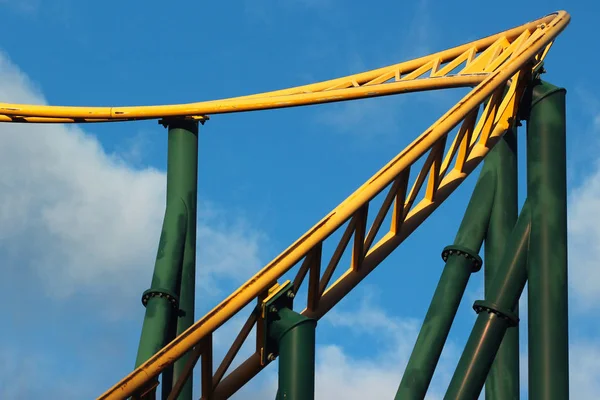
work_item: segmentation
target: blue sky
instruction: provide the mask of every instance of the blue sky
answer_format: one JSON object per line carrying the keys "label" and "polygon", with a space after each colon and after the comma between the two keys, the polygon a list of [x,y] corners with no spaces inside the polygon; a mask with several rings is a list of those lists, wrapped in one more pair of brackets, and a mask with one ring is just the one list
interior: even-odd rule
{"label": "blue sky", "polygon": [[[572,14],[572,20],[547,57],[547,81],[568,88],[569,239],[572,396],[590,400],[600,389],[600,323],[590,318],[600,305],[600,273],[594,262],[600,257],[600,230],[592,217],[600,212],[600,170],[599,166],[600,86],[590,73],[600,58],[594,51],[581,56],[600,6],[593,2],[505,1],[501,6],[479,1],[465,1],[459,6],[422,0],[407,4],[389,1],[370,1],[315,0],[202,2],[180,1],[167,8],[164,2],[94,2],[25,0],[0,2],[0,101],[70,105],[134,105],[180,103],[241,95],[313,82],[391,64],[501,31],[563,8]],[[132,370],[143,316],[140,294],[149,286],[164,207],[166,134],[156,121],[82,126],[0,125],[0,198],[0,248],[4,274],[0,287],[7,299],[0,306],[6,322],[0,330],[0,398],[94,398]],[[366,180],[465,93],[459,90],[300,108],[215,116],[201,129],[200,146],[197,316],[204,313],[291,243]],[[475,180],[475,174],[382,265],[318,325],[317,398],[392,398],[443,267],[439,252],[453,240]],[[471,280],[430,392],[431,399],[442,397],[473,324],[472,301],[482,297],[481,273]],[[270,367],[235,398],[274,398],[276,368]],[[236,332],[224,329],[215,342],[222,355]],[[243,322],[236,318],[224,328]]]}

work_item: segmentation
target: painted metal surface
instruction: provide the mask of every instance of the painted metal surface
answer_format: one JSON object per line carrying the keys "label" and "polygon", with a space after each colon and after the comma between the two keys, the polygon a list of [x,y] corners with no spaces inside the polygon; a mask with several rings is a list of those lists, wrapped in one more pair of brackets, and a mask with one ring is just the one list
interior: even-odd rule
{"label": "painted metal surface", "polygon": [[[501,262],[506,249],[506,245],[517,221],[519,211],[518,206],[517,129],[515,125],[493,149],[484,161],[484,167],[489,166],[495,171],[495,191],[488,229],[485,240],[485,251],[484,286],[486,295],[493,293],[500,282],[497,278],[497,274],[502,268]],[[520,396],[519,354],[519,325],[508,328],[501,345],[496,355],[485,384],[486,400],[519,400]],[[512,311],[518,317],[518,303]]]}
{"label": "painted metal surface", "polygon": [[[256,324],[257,335],[268,334],[254,310],[215,372],[212,368],[212,334],[254,300],[259,306],[283,274],[302,262],[293,284],[294,294],[308,275],[309,290],[304,311],[288,315],[289,320],[316,321],[327,313],[403,242],[464,180],[499,142],[504,147],[503,134],[513,126],[523,94],[552,44],[571,19],[567,12],[561,11],[516,28],[425,57],[358,74],[303,86],[227,99],[175,105],[124,107],[70,107],[0,103],[0,122],[25,123],[94,123],[169,118],[174,125],[169,134],[168,196],[166,213],[151,290],[143,295],[147,308],[135,370],[98,398],[103,399],[123,399],[148,389],[162,372],[167,394],[172,384],[185,400],[191,396],[191,382],[176,378],[190,376],[194,364],[202,357],[202,390],[204,399],[228,398],[273,360],[264,358],[258,342],[256,352],[227,375],[231,362]],[[207,119],[210,115],[309,105],[456,87],[474,87],[470,92],[386,165],[297,241],[201,319],[193,323],[195,256],[195,225],[196,186],[197,132],[187,127]],[[530,399],[568,399],[566,268],[566,227],[564,174],[564,95],[544,84],[536,87],[528,127],[529,189],[531,198],[530,317]],[[486,286],[486,298],[496,302],[479,304],[479,317],[448,392],[451,398],[466,398],[479,392],[509,323],[493,311],[494,307],[512,307],[522,288],[520,263],[506,255],[501,267],[492,266],[489,273],[502,275],[505,279]],[[455,295],[448,306],[434,300],[433,308],[444,309],[445,320],[436,326],[435,351],[427,355],[417,347],[420,362],[433,369],[470,273],[465,273],[466,262],[455,254],[450,256],[439,285],[447,285]],[[295,351],[302,346],[314,346],[314,328],[311,335],[280,337],[280,388],[307,399],[311,395],[299,386],[297,376],[314,375],[314,355],[299,363]],[[457,242],[478,251],[484,234],[477,223],[457,235]],[[500,237],[506,238],[507,225],[495,222],[489,233],[491,259],[498,257]],[[331,259],[323,259],[322,243],[345,225],[345,230]],[[330,282],[344,250],[353,240],[350,267],[334,283]],[[370,227],[367,223],[370,201],[385,190],[386,197]],[[503,185],[495,185],[495,206],[511,214],[512,194],[497,200]],[[507,340],[498,365],[513,364],[514,341]],[[428,388],[430,372],[420,375],[419,395]],[[375,240],[389,214],[392,222],[381,239]],[[509,180],[511,165],[500,166],[507,173],[496,177]],[[492,223],[504,217],[492,210]],[[414,165],[423,159],[425,164],[414,172]],[[461,236],[466,230],[477,233],[472,237]],[[184,161],[177,159],[184,154],[191,156]],[[505,387],[514,392],[514,382]],[[515,254],[523,255],[516,243]],[[172,367],[175,380],[168,379]]]}
{"label": "painted metal surface", "polygon": [[529,255],[528,311],[529,400],[549,400],[568,399],[569,391],[568,318],[567,225],[566,156],[565,90],[541,81],[533,87],[531,107],[528,118],[527,132],[528,182],[528,195],[532,201],[532,225]]}
{"label": "painted metal surface", "polygon": [[[471,60],[474,69],[483,71],[484,79],[469,93],[396,157],[297,241],[211,311],[142,365],[102,395],[101,399],[122,399],[132,394],[208,336],[252,301],[256,301],[267,292],[272,284],[300,261],[310,259],[303,273],[316,270],[322,261],[318,250],[329,236],[346,223],[348,227],[338,247],[344,249],[354,237],[355,244],[350,268],[333,284],[327,285],[339,261],[334,253],[321,279],[312,272],[312,282],[318,281],[302,314],[319,320],[358,284],[434,211],[482,160],[515,119],[519,103],[532,71],[542,60],[555,37],[565,28],[570,18],[566,12],[559,12],[538,21],[474,43],[487,47],[474,49],[479,56]],[[360,74],[351,83],[345,78],[314,86],[291,89],[232,100],[225,108],[236,102],[243,104],[258,102],[269,108],[280,107],[285,96],[286,106],[313,104],[311,99],[332,99],[325,89],[347,91],[334,101],[352,98],[351,91],[377,78],[384,79],[391,71],[378,70]],[[218,379],[213,379],[213,398],[228,398],[264,367],[257,351],[227,376],[225,367],[218,369]],[[443,61],[453,61],[474,47],[470,44],[403,64],[405,69],[412,69],[413,76],[446,67]],[[388,232],[378,242],[373,241],[381,226],[381,217],[370,228],[365,225],[369,201],[386,188],[390,188],[388,199],[378,213],[385,215],[392,210],[393,220]],[[424,167],[411,179],[411,167],[422,157],[426,157]],[[68,117],[66,109],[63,114],[34,114],[42,110],[30,109],[32,117]],[[135,110],[135,117],[149,117],[156,109]],[[323,93],[301,93],[308,88],[314,91],[321,89]],[[455,137],[447,150],[445,145],[453,133]],[[299,274],[296,279],[298,287],[305,277]],[[333,82],[347,89],[333,89]],[[419,200],[419,194],[424,184],[426,189]],[[199,110],[188,110],[188,115]],[[171,113],[181,112],[172,108]],[[449,59],[441,59],[442,53]]]}
{"label": "painted metal surface", "polygon": [[469,400],[478,398],[483,387],[497,352],[503,340],[506,330],[511,326],[518,324],[518,320],[512,311],[518,302],[527,280],[527,259],[531,228],[531,221],[529,205],[526,201],[515,227],[506,245],[495,279],[496,284],[491,290],[487,292],[485,301],[475,301],[474,308],[478,315],[476,321],[450,383],[444,399],[449,400]]}
{"label": "painted metal surface", "polygon": [[[502,70],[522,53],[537,53],[542,50],[541,57],[546,53],[540,48],[551,45],[552,41],[566,25],[570,18],[566,12],[560,11],[540,19],[498,34],[421,58],[349,76],[297,87],[252,95],[213,101],[175,105],[118,107],[72,107],[0,103],[0,122],[47,122],[74,123],[118,121],[173,117],[201,117],[205,115],[299,106],[395,94],[405,92],[477,85],[496,72]],[[463,62],[467,65],[451,75]],[[431,79],[417,79],[428,73]]]}
{"label": "painted metal surface", "polygon": [[[166,344],[194,323],[195,283],[197,180],[198,150],[198,122],[180,120],[168,122],[168,146],[166,208],[156,259],[151,288],[143,293],[143,302],[146,308],[136,362],[136,367],[142,364],[156,353]],[[177,380],[187,360],[188,355],[184,355],[174,366],[163,372],[161,385],[164,399],[168,396],[174,379]],[[182,388],[180,400],[192,398],[192,378]]]}
{"label": "painted metal surface", "polygon": [[275,400],[315,400],[315,335],[317,321],[284,307],[276,312],[278,316],[269,326],[269,335],[277,344],[279,352],[278,392]]}
{"label": "painted metal surface", "polygon": [[471,274],[481,269],[481,260],[478,255],[486,234],[494,200],[496,181],[494,168],[488,164],[483,167],[454,242],[454,246],[449,246],[444,252],[446,263],[407,365],[398,390],[395,397],[396,400],[411,399],[423,399],[426,394],[440,357]]}

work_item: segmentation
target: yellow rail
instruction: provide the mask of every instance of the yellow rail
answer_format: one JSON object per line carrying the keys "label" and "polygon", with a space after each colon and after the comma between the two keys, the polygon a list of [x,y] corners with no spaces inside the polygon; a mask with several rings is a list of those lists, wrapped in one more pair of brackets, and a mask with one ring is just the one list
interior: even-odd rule
{"label": "yellow rail", "polygon": [[[473,85],[477,86],[383,168],[298,240],[206,315],[101,396],[98,399],[124,399],[146,387],[167,367],[193,348],[196,359],[202,354],[212,360],[212,333],[252,301],[260,302],[275,282],[294,266],[303,261],[294,280],[294,291],[309,275],[307,304],[302,314],[316,318],[322,317],[375,268],[439,206],[477,166],[497,141],[515,122],[520,99],[531,78],[531,73],[544,58],[554,39],[568,24],[571,16],[561,11],[516,28],[458,47],[414,60],[363,73],[305,86],[237,98],[173,106],[92,108],[37,106],[1,104],[0,111],[5,121],[56,122],[97,122],[165,117],[189,117],[210,114],[296,106],[385,95],[409,91]],[[229,397],[262,369],[259,342],[256,352],[231,373],[225,375],[234,357],[260,317],[252,314],[216,371],[212,371],[212,363],[202,362],[203,398],[220,399]],[[321,275],[322,243],[347,222],[347,226],[325,270]],[[328,284],[344,250],[353,238],[350,268],[333,284]],[[367,217],[370,201],[387,188],[388,192],[371,226],[367,228]],[[375,239],[386,217],[391,212],[392,222],[388,232],[375,244]],[[411,167],[422,157],[426,157],[424,166],[411,178]],[[455,138],[446,149],[451,133]]]}
{"label": "yellow rail", "polygon": [[[567,13],[559,12],[528,24],[460,46],[413,60],[349,76],[303,86],[252,95],[233,98],[185,104],[148,106],[118,107],[79,107],[32,105],[0,103],[0,122],[63,123],[75,123],[125,121],[171,117],[201,117],[212,114],[237,112],[300,106],[396,94],[405,92],[429,90],[466,86],[476,86],[506,60],[500,60],[497,66],[491,65],[481,58],[473,64],[473,57],[483,49],[495,46],[495,50],[505,55],[512,54],[504,52],[506,43],[511,43],[525,31],[535,31],[540,24],[549,24],[555,19],[567,18]],[[451,74],[463,61],[471,64],[456,74]],[[496,54],[491,52],[486,56],[496,59]],[[429,77],[425,79],[420,78],[429,72]]]}

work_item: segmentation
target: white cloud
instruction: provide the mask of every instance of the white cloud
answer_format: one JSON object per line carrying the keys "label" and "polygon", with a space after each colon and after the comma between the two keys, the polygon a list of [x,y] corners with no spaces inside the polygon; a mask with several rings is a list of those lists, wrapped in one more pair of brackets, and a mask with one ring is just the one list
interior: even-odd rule
{"label": "white cloud", "polygon": [[[600,345],[596,342],[577,339],[570,344],[569,349],[569,392],[571,399],[585,400],[597,398],[597,394],[600,389]],[[528,393],[528,359],[527,350],[521,353],[520,360],[521,391],[524,395]]]}
{"label": "white cloud", "polygon": [[[116,155],[108,155],[96,138],[76,126],[49,125],[0,124],[0,158],[4,167],[0,178],[0,251],[6,255],[4,267],[14,271],[26,268],[43,286],[48,296],[65,299],[77,294],[102,295],[109,292],[108,314],[124,309],[122,304],[138,306],[141,292],[149,286],[164,213],[166,177],[164,172],[152,168],[136,169]],[[238,218],[231,218],[216,206],[200,204],[198,229],[199,267],[202,287],[210,287],[211,280],[234,277],[236,273],[254,270],[260,265],[258,253],[263,236],[247,226]],[[45,104],[45,100],[33,83],[4,55],[0,54],[0,99],[17,103]]]}
{"label": "white cloud", "polygon": [[218,294],[223,285],[217,285],[221,279],[226,279],[229,284],[225,289],[229,290],[247,280],[263,266],[264,260],[260,258],[262,248],[268,242],[265,234],[250,227],[242,217],[233,218],[227,215],[224,210],[210,203],[204,203],[200,212],[200,222],[197,228],[197,236],[198,286],[203,293]]}
{"label": "white cloud", "polygon": [[[315,400],[341,398],[350,400],[367,399],[385,399],[394,397],[420,328],[420,321],[390,316],[373,301],[373,291],[367,289],[357,309],[334,310],[319,322],[320,330],[331,327],[338,332],[342,332],[349,341],[364,343],[369,352],[359,356],[338,344],[326,343],[318,344],[316,352],[316,377]],[[460,353],[455,344],[449,341],[444,349],[427,395],[426,399],[442,399],[453,372]],[[274,387],[276,376],[272,375],[264,381],[270,388]],[[263,386],[261,393],[267,392]]]}
{"label": "white cloud", "polygon": [[[356,357],[336,345],[327,345],[319,349],[317,356],[317,388],[318,398],[326,399],[331,397],[350,399],[379,398],[393,398],[396,392],[416,339],[422,322],[415,319],[400,318],[389,315],[375,303],[369,291],[360,302],[358,309],[344,312],[333,311],[331,316],[327,316],[324,322],[329,323],[336,329],[362,336],[360,340],[369,345],[369,356]],[[452,376],[460,351],[450,339],[443,351],[427,395],[426,399],[441,399]]]}
{"label": "white cloud", "polygon": [[600,346],[597,341],[579,341],[570,345],[570,396],[574,399],[595,399],[600,389]]}
{"label": "white cloud", "polygon": [[598,288],[600,284],[600,270],[596,262],[600,257],[600,227],[593,216],[600,214],[600,169],[597,162],[592,171],[583,181],[581,185],[573,189],[570,195],[568,228],[569,232],[569,274],[570,285],[573,290],[572,296],[577,303],[579,309],[585,311],[597,306],[600,295]]}

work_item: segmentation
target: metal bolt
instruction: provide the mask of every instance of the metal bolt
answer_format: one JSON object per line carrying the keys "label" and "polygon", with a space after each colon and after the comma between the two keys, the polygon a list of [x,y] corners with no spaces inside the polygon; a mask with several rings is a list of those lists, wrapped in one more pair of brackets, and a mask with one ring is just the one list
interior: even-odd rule
{"label": "metal bolt", "polygon": [[268,356],[268,360],[270,361],[274,361],[276,357],[275,356],[273,353],[269,353]]}
{"label": "metal bolt", "polygon": [[270,312],[273,313],[277,313],[278,311],[278,309],[274,306],[273,305],[270,309]]}
{"label": "metal bolt", "polygon": [[290,291],[287,293],[287,297],[293,299],[295,296],[294,292]]}

